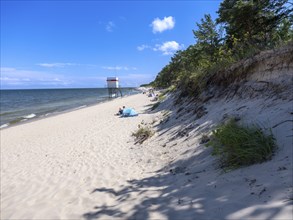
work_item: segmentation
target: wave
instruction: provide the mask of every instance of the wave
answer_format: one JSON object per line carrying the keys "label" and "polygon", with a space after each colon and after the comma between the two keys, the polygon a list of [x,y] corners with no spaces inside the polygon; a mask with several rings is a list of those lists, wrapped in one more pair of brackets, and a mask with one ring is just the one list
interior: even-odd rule
{"label": "wave", "polygon": [[0,112],[0,116],[5,116],[18,113],[21,111],[11,111],[9,112]]}
{"label": "wave", "polygon": [[0,113],[0,116],[4,116],[14,113],[12,112],[3,112],[5,113]]}
{"label": "wave", "polygon": [[22,116],[9,121],[9,122],[0,126],[0,129],[8,127],[8,126],[17,124],[21,122],[24,122],[37,116],[35,115],[37,114],[31,114],[23,116]]}
{"label": "wave", "polygon": [[9,122],[8,124],[4,124],[0,126],[0,129],[4,128],[9,126]]}
{"label": "wave", "polygon": [[22,118],[26,119],[30,119],[36,117],[36,114],[28,114],[30,115],[22,116]]}

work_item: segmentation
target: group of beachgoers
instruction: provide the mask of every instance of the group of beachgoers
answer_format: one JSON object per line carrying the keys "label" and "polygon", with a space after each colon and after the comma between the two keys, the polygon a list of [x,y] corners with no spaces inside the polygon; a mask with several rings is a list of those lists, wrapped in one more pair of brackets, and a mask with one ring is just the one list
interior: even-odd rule
{"label": "group of beachgoers", "polygon": [[[119,107],[119,109],[117,113],[115,114],[116,116],[125,117],[129,117],[136,116],[138,115],[133,108],[126,108],[124,105],[123,107]],[[152,101],[157,101],[158,99],[158,94],[155,94],[154,90],[153,89],[149,89],[146,93],[146,91],[143,91],[143,94],[147,94],[148,97],[152,98],[151,102]]]}
{"label": "group of beachgoers", "polygon": [[153,99],[150,101],[157,101],[158,99],[158,94],[155,94],[154,90],[153,89],[149,89],[148,92],[148,97],[151,97]]}

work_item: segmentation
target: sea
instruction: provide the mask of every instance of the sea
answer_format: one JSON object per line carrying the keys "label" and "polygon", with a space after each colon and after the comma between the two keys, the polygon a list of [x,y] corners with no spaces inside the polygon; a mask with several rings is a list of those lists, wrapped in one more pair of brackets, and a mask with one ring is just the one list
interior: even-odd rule
{"label": "sea", "polygon": [[[99,103],[108,101],[113,99],[113,97],[109,97],[107,88],[90,88],[88,89],[37,89],[15,90],[0,90],[0,129],[39,118],[46,117],[51,115],[86,107]],[[135,88],[120,88],[123,97],[139,93],[140,91]]]}

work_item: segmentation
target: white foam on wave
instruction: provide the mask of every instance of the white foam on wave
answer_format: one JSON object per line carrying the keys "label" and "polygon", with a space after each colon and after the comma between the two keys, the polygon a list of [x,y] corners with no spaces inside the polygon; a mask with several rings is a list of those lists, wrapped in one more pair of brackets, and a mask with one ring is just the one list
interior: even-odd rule
{"label": "white foam on wave", "polygon": [[36,117],[36,114],[30,114],[26,116],[24,116],[21,118],[30,119]]}
{"label": "white foam on wave", "polygon": [[9,126],[9,122],[8,124],[4,124],[0,126],[0,129],[4,128]]}

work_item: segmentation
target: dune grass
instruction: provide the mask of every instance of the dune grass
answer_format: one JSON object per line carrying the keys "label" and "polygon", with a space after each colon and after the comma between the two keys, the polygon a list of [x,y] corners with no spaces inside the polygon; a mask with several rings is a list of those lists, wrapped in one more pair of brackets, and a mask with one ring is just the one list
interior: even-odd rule
{"label": "dune grass", "polygon": [[272,156],[276,147],[273,135],[265,135],[261,129],[257,126],[246,127],[238,125],[235,120],[231,120],[225,124],[220,126],[215,130],[214,130],[210,140],[207,144],[207,146],[211,146],[213,150],[212,154],[215,155],[220,156],[220,167],[228,170],[263,162],[271,159]]}
{"label": "dune grass", "polygon": [[133,134],[131,135],[135,137],[135,142],[136,140],[135,144],[138,143],[142,144],[143,142],[152,136],[153,136],[154,132],[147,126],[143,126],[139,125],[138,128],[138,130],[132,133]]}

